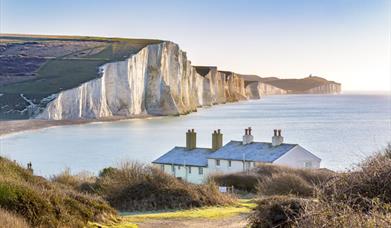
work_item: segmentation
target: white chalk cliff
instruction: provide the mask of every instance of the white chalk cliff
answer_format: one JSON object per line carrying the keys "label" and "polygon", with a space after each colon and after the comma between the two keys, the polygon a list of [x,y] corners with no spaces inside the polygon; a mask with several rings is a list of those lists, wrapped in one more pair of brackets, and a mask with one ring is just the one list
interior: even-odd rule
{"label": "white chalk cliff", "polygon": [[148,45],[137,53],[124,61],[108,63],[101,67],[101,77],[87,82],[75,88],[60,92],[36,118],[57,120],[64,119],[95,119],[116,116],[122,116],[127,117],[143,115],[177,115],[184,114],[194,111],[199,107],[206,106],[247,99],[244,79],[235,73],[218,71],[216,67],[211,67],[206,75],[200,75],[187,58],[186,53],[181,50],[176,43],[169,42],[163,42],[159,44]]}

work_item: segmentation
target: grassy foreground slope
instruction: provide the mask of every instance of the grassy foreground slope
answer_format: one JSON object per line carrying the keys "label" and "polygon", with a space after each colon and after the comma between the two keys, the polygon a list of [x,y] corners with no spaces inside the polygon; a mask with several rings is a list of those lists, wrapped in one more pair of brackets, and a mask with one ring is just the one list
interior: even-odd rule
{"label": "grassy foreground slope", "polygon": [[[76,87],[81,84],[92,79],[100,77],[98,72],[98,68],[105,63],[124,60],[148,45],[163,42],[160,40],[90,37],[66,36],[42,36],[0,35],[0,39],[3,44],[0,54],[0,60],[5,59],[3,64],[7,64],[16,69],[9,73],[5,67],[0,74],[0,79],[7,80],[7,83],[0,83],[0,103],[2,108],[0,110],[0,119],[19,119],[28,118],[30,114],[25,108],[30,104],[20,94],[30,100],[35,104],[42,106],[46,106],[47,100],[42,101],[42,99],[60,91]],[[34,69],[17,72],[24,66],[38,64]],[[32,61],[33,57],[44,63],[41,65]]]}
{"label": "grassy foreground slope", "polygon": [[82,176],[72,176],[68,171],[54,177],[52,181],[71,187],[76,190],[98,195],[107,200],[111,206],[120,211],[143,211],[160,210],[183,209],[206,206],[227,205],[234,203],[235,199],[228,195],[223,194],[218,191],[218,187],[213,183],[209,183],[201,185],[197,185],[176,179],[176,178],[148,165],[143,165],[135,163],[124,162],[120,167],[114,168],[111,167],[103,169],[98,177],[94,177],[86,178]]}
{"label": "grassy foreground slope", "polygon": [[[336,173],[324,181],[313,186],[312,190],[312,194],[303,193],[296,190],[301,188],[301,182],[296,180],[293,184],[287,179],[282,180],[277,178],[273,180],[263,181],[258,185],[260,198],[254,211],[250,217],[250,223],[251,227],[302,227],[306,228],[315,227],[391,227],[391,146],[388,146],[383,152],[368,158],[355,169],[351,171],[340,173]],[[269,189],[275,189],[275,185],[281,188],[291,188],[291,192],[283,191],[278,191],[270,192]]]}
{"label": "grassy foreground slope", "polygon": [[106,202],[99,197],[89,195],[75,191],[70,188],[50,182],[39,176],[35,176],[28,170],[21,167],[15,163],[4,158],[0,157],[0,217],[3,217],[0,221],[0,227],[7,227],[8,224],[18,223],[22,224],[27,223],[31,226],[36,227],[82,227],[89,221],[105,222],[115,219],[117,215],[115,210],[110,207]]}

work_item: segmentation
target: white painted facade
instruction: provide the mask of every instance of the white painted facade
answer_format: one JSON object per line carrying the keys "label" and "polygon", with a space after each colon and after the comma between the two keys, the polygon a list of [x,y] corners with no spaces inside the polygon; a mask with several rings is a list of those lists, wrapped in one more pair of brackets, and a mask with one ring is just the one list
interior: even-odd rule
{"label": "white painted facade", "polygon": [[273,164],[288,166],[294,168],[320,168],[320,165],[321,159],[317,157],[307,150],[299,145],[297,145],[288,152],[273,162]]}
{"label": "white painted facade", "polygon": [[192,183],[199,184],[203,183],[207,178],[209,174],[208,171],[208,167],[189,166],[177,165],[159,164],[155,164],[153,165],[166,173],[180,179],[185,180]]}
{"label": "white painted facade", "polygon": [[256,163],[251,161],[244,161],[246,162],[234,160],[214,159],[208,159],[208,165],[209,173],[212,174],[222,174],[239,172],[246,171],[250,169],[255,167]]}
{"label": "white painted facade", "polygon": [[[207,148],[197,148],[195,144],[195,135],[193,140],[194,144],[194,148],[188,148],[176,147],[152,163],[157,167],[168,174],[172,175],[177,178],[190,182],[198,184],[202,183],[207,180],[209,175],[234,173],[239,172],[245,172],[256,167],[257,165],[266,163],[291,167],[294,168],[311,168],[315,169],[320,168],[321,159],[316,156],[304,148],[297,144],[283,144],[284,139],[281,135],[281,130],[275,129],[272,139],[272,143],[257,142],[253,142],[253,137],[251,134],[251,128],[245,129],[245,134],[242,141],[232,141],[216,150],[212,150]],[[182,160],[187,162],[186,166],[182,165],[178,165]],[[186,141],[190,140],[188,136]]]}

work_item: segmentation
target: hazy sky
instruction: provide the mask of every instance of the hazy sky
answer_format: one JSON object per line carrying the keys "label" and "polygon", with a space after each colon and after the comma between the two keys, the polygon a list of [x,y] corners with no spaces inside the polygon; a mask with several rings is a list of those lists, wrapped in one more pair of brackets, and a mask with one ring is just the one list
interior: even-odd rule
{"label": "hazy sky", "polygon": [[66,0],[62,1],[48,0],[0,0],[1,5],[0,28],[1,33],[55,34],[124,37],[156,38],[174,41],[186,52],[194,65],[215,65],[224,70],[230,70],[240,73],[256,74],[262,76],[276,76],[285,78],[306,76],[310,74],[323,76],[342,83],[344,90],[390,90],[391,58],[390,36],[391,18],[391,0],[257,0],[226,1],[220,0],[169,0],[165,1],[153,0],[124,1],[118,0]]}

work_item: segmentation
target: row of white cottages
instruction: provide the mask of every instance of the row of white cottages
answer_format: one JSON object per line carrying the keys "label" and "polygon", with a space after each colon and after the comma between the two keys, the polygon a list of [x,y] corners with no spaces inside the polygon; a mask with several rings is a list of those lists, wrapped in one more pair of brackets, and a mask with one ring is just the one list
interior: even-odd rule
{"label": "row of white cottages", "polygon": [[181,179],[194,183],[201,183],[207,179],[208,175],[216,173],[229,173],[247,171],[260,163],[269,163],[297,168],[319,168],[321,159],[299,145],[283,143],[283,138],[281,134],[281,130],[274,130],[274,134],[271,143],[263,142],[254,142],[251,128],[245,129],[242,141],[231,141],[223,146],[223,134],[218,130],[213,132],[212,137],[212,148],[196,148],[196,133],[193,128],[186,133],[186,147],[175,147],[171,150],[151,163],[157,166],[165,172]]}

